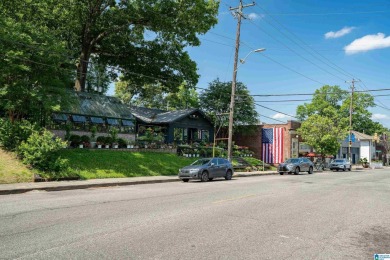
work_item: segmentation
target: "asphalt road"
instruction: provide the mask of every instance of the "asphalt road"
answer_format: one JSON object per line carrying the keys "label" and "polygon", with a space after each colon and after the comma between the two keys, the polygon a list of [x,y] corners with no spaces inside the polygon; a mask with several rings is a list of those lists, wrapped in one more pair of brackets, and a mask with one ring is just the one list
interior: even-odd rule
{"label": "asphalt road", "polygon": [[374,253],[390,253],[390,170],[375,170],[371,171],[333,172],[294,175],[253,177],[234,179],[230,181],[220,180],[204,183],[199,182],[154,184],[52,192],[39,191],[22,194],[0,196],[0,259],[282,259],[373,259]]}

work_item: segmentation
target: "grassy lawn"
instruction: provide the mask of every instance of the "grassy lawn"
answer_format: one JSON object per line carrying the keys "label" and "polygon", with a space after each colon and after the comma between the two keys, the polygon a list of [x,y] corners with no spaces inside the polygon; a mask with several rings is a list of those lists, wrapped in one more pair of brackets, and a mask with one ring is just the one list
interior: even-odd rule
{"label": "grassy lawn", "polygon": [[179,168],[190,164],[197,159],[180,157],[174,154],[161,153],[145,152],[142,153],[136,152],[116,151],[102,150],[70,149],[61,151],[62,157],[69,160],[71,176],[78,176],[83,179],[108,178],[134,177],[141,176],[176,175],[177,175]]}
{"label": "grassy lawn", "polygon": [[0,184],[11,183],[25,182],[29,182],[33,181],[33,172],[26,167],[26,166],[16,159],[13,153],[6,152],[0,148]]}

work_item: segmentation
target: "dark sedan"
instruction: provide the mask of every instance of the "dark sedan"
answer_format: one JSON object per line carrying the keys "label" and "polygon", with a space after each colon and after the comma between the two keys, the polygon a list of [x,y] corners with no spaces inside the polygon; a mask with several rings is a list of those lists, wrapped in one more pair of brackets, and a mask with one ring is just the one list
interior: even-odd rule
{"label": "dark sedan", "polygon": [[309,159],[305,158],[290,158],[285,161],[278,166],[278,171],[282,176],[285,172],[290,173],[299,174],[299,172],[303,172],[306,171],[310,174],[312,174],[313,173],[314,165]]}
{"label": "dark sedan", "polygon": [[178,176],[182,181],[187,182],[191,179],[200,179],[203,183],[209,180],[213,180],[215,178],[222,177],[227,180],[231,180],[234,172],[233,167],[229,161],[225,159],[221,158],[203,158],[205,159],[200,159],[196,161],[190,165],[182,168],[179,172]]}

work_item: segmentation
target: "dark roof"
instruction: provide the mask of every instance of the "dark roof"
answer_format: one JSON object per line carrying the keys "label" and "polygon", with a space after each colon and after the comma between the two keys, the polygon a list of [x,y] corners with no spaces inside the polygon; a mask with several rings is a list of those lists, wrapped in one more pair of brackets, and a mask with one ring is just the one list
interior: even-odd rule
{"label": "dark roof", "polygon": [[134,116],[140,120],[146,123],[162,124],[166,124],[174,122],[179,120],[185,117],[193,114],[197,112],[199,113],[205,118],[209,121],[210,121],[204,113],[200,110],[196,108],[191,108],[173,111],[167,111],[158,109],[154,109],[141,107],[132,107],[132,111]]}
{"label": "dark roof", "polygon": [[70,92],[74,97],[73,101],[69,108],[65,111],[60,112],[71,114],[90,116],[116,118],[133,119],[132,111],[129,107],[121,102],[118,98],[114,97],[107,96],[94,94],[83,92]]}
{"label": "dark roof", "polygon": [[[158,109],[133,106],[129,106],[121,102],[118,98],[114,97],[88,93],[84,92],[71,92],[74,98],[73,102],[70,107],[70,108],[65,111],[60,111],[63,113],[75,115],[80,115],[92,117],[99,117],[129,119],[134,119],[134,117],[146,123],[163,124],[171,123],[193,114],[197,112],[203,117],[210,121],[204,113],[200,110],[195,108],[191,108],[173,111],[169,111]],[[94,123],[100,123],[101,119],[100,121]],[[93,120],[99,120],[94,118]]]}

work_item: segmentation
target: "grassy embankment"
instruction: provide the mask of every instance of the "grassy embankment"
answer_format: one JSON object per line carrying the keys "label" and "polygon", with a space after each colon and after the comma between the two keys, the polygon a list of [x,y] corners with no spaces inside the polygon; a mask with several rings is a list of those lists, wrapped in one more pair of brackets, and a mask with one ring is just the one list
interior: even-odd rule
{"label": "grassy embankment", "polygon": [[70,170],[70,176],[78,176],[82,179],[109,178],[134,177],[141,176],[175,175],[177,175],[180,168],[189,164],[196,160],[196,158],[188,158],[180,157],[175,154],[144,152],[143,153],[135,152],[100,150],[72,149],[61,151],[61,156],[69,160]]}
{"label": "grassy embankment", "polygon": [[[61,157],[69,160],[69,171],[67,176],[72,177],[78,177],[82,179],[111,178],[136,177],[141,176],[157,176],[162,175],[167,176],[172,175],[176,175],[181,167],[188,165],[198,158],[190,158],[180,157],[174,154],[146,152],[141,153],[137,152],[116,151],[104,150],[72,149],[61,150]],[[0,150],[0,183],[32,182],[33,178],[33,172],[15,158],[14,154]],[[245,158],[253,165],[259,164],[260,161],[252,158]]]}
{"label": "grassy embankment", "polygon": [[15,154],[7,152],[1,149],[0,150],[0,184],[11,183],[25,182],[29,182],[33,181],[33,172],[29,169],[22,163],[16,158]]}

